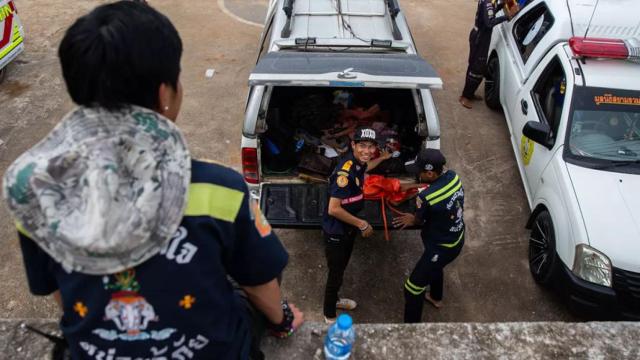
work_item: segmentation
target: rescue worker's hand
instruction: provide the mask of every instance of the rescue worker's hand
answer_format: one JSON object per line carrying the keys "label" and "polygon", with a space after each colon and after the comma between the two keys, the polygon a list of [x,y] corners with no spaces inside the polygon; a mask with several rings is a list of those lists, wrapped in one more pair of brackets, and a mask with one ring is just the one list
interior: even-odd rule
{"label": "rescue worker's hand", "polygon": [[373,233],[373,229],[371,225],[366,221],[363,220],[363,224],[359,227],[359,229],[363,238],[366,238],[372,235]]}
{"label": "rescue worker's hand", "polygon": [[409,184],[401,184],[400,186],[400,190],[401,192],[405,192],[410,190],[418,188],[424,187],[427,185],[420,183],[411,183]]}
{"label": "rescue worker's hand", "polygon": [[515,1],[507,4],[507,6],[505,6],[505,13],[509,20],[516,16],[519,11],[519,7],[517,3]]}
{"label": "rescue worker's hand", "polygon": [[290,303],[289,305],[291,309],[294,316],[294,321],[293,319],[292,326],[295,331],[296,330],[303,324],[304,320],[304,313],[299,310],[293,303]]}
{"label": "rescue worker's hand", "polygon": [[398,228],[403,229],[408,226],[414,225],[415,223],[415,215],[410,213],[404,213],[400,216],[396,217],[394,217],[393,222],[394,227]]}

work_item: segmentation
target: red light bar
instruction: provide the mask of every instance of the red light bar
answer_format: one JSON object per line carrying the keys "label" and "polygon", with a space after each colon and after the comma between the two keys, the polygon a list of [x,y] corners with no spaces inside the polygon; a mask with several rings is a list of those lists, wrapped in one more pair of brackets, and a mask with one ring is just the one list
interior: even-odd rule
{"label": "red light bar", "polygon": [[600,58],[625,59],[629,58],[629,51],[624,41],[619,39],[590,38],[576,37],[569,38],[569,45],[576,56]]}

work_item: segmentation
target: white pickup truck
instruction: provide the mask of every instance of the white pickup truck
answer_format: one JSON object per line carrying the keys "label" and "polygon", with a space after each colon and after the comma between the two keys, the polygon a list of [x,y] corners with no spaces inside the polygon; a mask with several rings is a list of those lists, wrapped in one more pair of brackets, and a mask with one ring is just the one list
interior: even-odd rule
{"label": "white pickup truck", "polygon": [[595,317],[640,319],[640,63],[640,19],[636,2],[603,0],[535,0],[527,4],[514,18],[494,28],[489,52],[485,88],[485,101],[489,107],[504,111],[519,169],[532,213],[527,225],[531,230],[529,245],[529,266],[534,279],[543,285],[553,285],[566,296],[572,310]]}
{"label": "white pickup truck", "polygon": [[[414,179],[404,168],[404,161],[414,158],[421,147],[440,148],[440,132],[438,115],[430,90],[442,88],[442,81],[432,67],[418,54],[406,20],[396,0],[271,0],[256,65],[249,78],[250,89],[246,107],[242,138],[242,156],[243,174],[253,197],[259,201],[263,212],[273,227],[320,228],[322,215],[327,203],[326,170],[331,170],[330,162],[314,176],[316,182],[311,183],[299,177],[306,176],[299,165],[309,156],[304,147],[321,148],[318,128],[328,127],[337,122],[336,101],[343,101],[348,107],[352,97],[366,108],[362,113],[374,112],[386,115],[385,128],[396,133],[399,157],[387,161],[399,165],[385,174],[411,183]],[[363,211],[374,227],[384,226],[380,201],[367,201]],[[416,202],[406,201],[399,210],[412,211]],[[317,167],[330,158],[318,155]],[[393,214],[386,208],[387,219]],[[343,150],[348,146],[348,138],[344,143]]]}

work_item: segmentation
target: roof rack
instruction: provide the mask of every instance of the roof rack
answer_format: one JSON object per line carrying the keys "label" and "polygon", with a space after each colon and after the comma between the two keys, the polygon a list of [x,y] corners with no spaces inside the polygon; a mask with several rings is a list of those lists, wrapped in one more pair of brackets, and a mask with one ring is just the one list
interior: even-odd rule
{"label": "roof rack", "polygon": [[[386,4],[390,18],[392,29],[393,40],[402,40],[403,38],[399,28],[396,22],[396,18],[400,11],[398,0],[382,0]],[[282,9],[286,15],[287,19],[281,31],[281,38],[289,38],[291,35],[293,24],[293,18],[297,14],[294,14],[294,4],[296,0],[284,0]],[[338,10],[338,14],[353,16],[383,16],[383,13],[378,14],[356,13],[342,13],[341,5],[339,5],[340,9]],[[297,15],[319,15],[324,16],[332,14],[330,13],[323,12],[315,13],[310,13],[304,12]]]}
{"label": "roof rack", "polygon": [[397,0],[386,0],[387,5],[391,19],[392,25],[392,33],[395,41],[396,40],[401,40],[403,39],[400,31],[398,27],[396,22],[396,18],[400,10]]}
{"label": "roof rack", "polygon": [[281,32],[281,37],[284,38],[289,38],[291,31],[293,8],[293,7],[295,0],[285,0],[283,4],[283,10],[287,16],[287,20]]}

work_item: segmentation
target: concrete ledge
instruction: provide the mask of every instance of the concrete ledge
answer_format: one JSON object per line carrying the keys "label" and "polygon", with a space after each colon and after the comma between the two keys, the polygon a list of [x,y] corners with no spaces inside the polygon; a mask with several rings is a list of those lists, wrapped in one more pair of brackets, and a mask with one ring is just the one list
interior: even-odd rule
{"label": "concrete ledge", "polygon": [[[524,359],[565,359],[569,358],[592,359],[640,359],[640,323],[624,322],[599,322],[581,323],[539,322],[535,323],[443,323],[410,325],[396,324],[368,324],[356,325],[356,344],[352,359],[478,359],[513,358]],[[24,322],[50,333],[57,333],[57,323],[50,320],[28,319],[0,319],[0,354],[7,359],[48,359],[52,345],[49,341],[21,327]],[[292,338],[285,340],[268,338],[263,341],[263,349],[268,359],[323,359],[322,344],[327,326],[317,323],[306,323]]]}
{"label": "concrete ledge", "polygon": [[[408,325],[400,324],[367,324],[356,326],[356,344],[353,359],[494,359],[498,358],[511,359],[565,359],[569,358],[592,359],[640,359],[640,323],[618,322],[567,323],[553,322],[539,322],[537,323],[441,323]],[[286,341],[267,340],[263,346],[268,359],[308,359],[315,357],[323,359],[322,342],[326,333],[325,324],[306,324],[301,331]]]}

